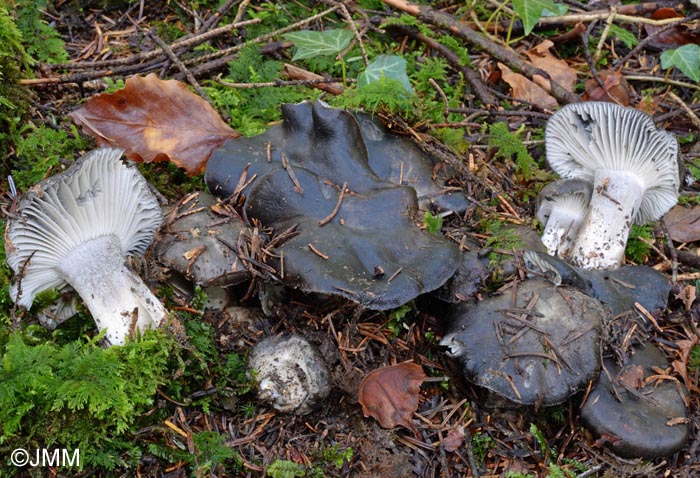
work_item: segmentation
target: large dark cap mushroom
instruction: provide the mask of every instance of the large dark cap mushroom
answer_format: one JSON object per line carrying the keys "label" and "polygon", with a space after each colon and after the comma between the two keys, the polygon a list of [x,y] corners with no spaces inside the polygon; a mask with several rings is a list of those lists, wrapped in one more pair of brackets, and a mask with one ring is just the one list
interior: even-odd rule
{"label": "large dark cap mushroom", "polygon": [[126,264],[127,256],[141,255],[145,252],[162,220],[161,210],[156,199],[136,167],[121,161],[122,149],[104,148],[89,152],[63,172],[47,179],[33,187],[24,194],[6,228],[7,261],[17,275],[11,289],[12,300],[29,309],[37,293],[69,284],[78,292],[89,309],[100,331],[107,329],[105,339],[110,345],[123,344],[132,331],[160,325],[166,316],[166,310],[142,280]]}
{"label": "large dark cap mushroom", "polygon": [[448,347],[448,355],[456,359],[467,379],[516,403],[532,405],[554,405],[562,402],[596,378],[600,369],[601,322],[608,314],[600,302],[572,288],[556,287],[546,280],[532,279],[514,285],[502,295],[486,299],[480,302],[467,302],[455,306],[448,316],[448,332],[439,344]]}
{"label": "large dark cap mushroom", "polygon": [[676,203],[680,184],[678,160],[678,143],[673,135],[656,127],[652,118],[641,111],[605,102],[587,102],[566,105],[551,117],[547,124],[545,135],[547,160],[554,171],[564,178],[579,178],[592,182],[593,188],[589,211],[580,228],[570,254],[574,263],[588,269],[617,268],[622,262],[630,228],[633,223],[643,223],[658,219]]}
{"label": "large dark cap mushroom", "polygon": [[579,179],[567,179],[553,182],[544,187],[537,196],[536,207],[537,218],[544,226],[542,241],[550,255],[566,256],[571,248],[580,226],[587,214],[593,186],[587,181]]}
{"label": "large dark cap mushroom", "polygon": [[459,253],[457,246],[444,238],[419,229],[418,200],[415,188],[395,184],[381,178],[370,168],[360,126],[350,113],[317,102],[283,106],[284,122],[281,128],[257,137],[232,140],[212,155],[206,173],[207,185],[215,195],[226,195],[240,188],[246,196],[244,215],[248,222],[257,221],[277,234],[293,231],[277,248],[270,262],[285,285],[300,289],[305,292],[340,295],[371,309],[384,310],[397,307],[444,284],[457,268]]}

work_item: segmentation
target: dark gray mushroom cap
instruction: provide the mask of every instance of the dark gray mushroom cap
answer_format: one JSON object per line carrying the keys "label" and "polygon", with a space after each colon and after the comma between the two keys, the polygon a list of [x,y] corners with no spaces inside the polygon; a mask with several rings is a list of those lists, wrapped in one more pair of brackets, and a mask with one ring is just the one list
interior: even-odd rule
{"label": "dark gray mushroom cap", "polygon": [[123,150],[114,148],[103,148],[88,152],[62,173],[52,176],[28,190],[19,201],[15,217],[8,222],[6,229],[6,241],[7,261],[17,275],[21,272],[21,297],[17,283],[11,287],[11,297],[24,307],[30,307],[37,293],[66,285],[66,280],[57,272],[57,266],[63,257],[87,241],[106,235],[117,236],[122,252],[128,255],[139,255],[144,253],[162,221],[162,214],[156,198],[149,189],[147,183],[136,167],[120,160]]}
{"label": "dark gray mushroom cap", "polygon": [[231,208],[222,204],[207,192],[197,192],[183,198],[167,216],[164,224],[154,245],[155,252],[160,262],[179,272],[189,279],[206,287],[211,285],[226,286],[239,283],[250,278],[250,274],[238,254],[239,247],[246,247],[252,236],[252,231]]}
{"label": "dark gray mushroom cap", "polygon": [[448,354],[459,361],[466,378],[516,403],[551,405],[562,402],[596,378],[600,369],[600,342],[601,320],[607,315],[600,302],[574,289],[554,286],[548,281],[536,279],[519,283],[501,296],[490,298],[477,303],[464,303],[454,307],[448,317],[450,329],[440,344],[448,347]]}
{"label": "dark gray mushroom cap", "polygon": [[609,438],[610,447],[618,455],[630,458],[653,458],[670,455],[680,450],[688,440],[690,429],[687,421],[688,413],[684,400],[685,389],[680,383],[664,380],[655,380],[647,381],[647,378],[658,373],[651,367],[664,369],[670,366],[662,353],[651,344],[634,349],[634,353],[620,366],[611,359],[607,359],[603,362],[607,372],[601,372],[599,382],[591,391],[581,411],[582,420],[598,435],[606,434]]}
{"label": "dark gray mushroom cap", "polygon": [[541,190],[537,197],[536,204],[536,210],[537,218],[545,225],[553,208],[556,204],[566,202],[567,205],[580,209],[582,217],[584,215],[592,194],[592,187],[591,183],[585,180],[573,178],[575,179],[569,179],[559,180],[548,184]]}
{"label": "dark gray mushroom cap", "polygon": [[545,132],[545,140],[547,160],[551,168],[564,178],[579,178],[593,183],[594,174],[597,169],[624,171],[635,174],[638,181],[647,187],[641,205],[634,218],[635,223],[645,223],[659,218],[676,203],[680,184],[678,158],[678,143],[673,135],[663,130],[658,129],[650,116],[636,109],[623,107],[607,102],[585,102],[565,105],[548,120]]}
{"label": "dark gray mushroom cap", "polygon": [[[227,141],[209,160],[205,176],[210,191],[217,196],[227,196],[241,183],[245,195],[244,218],[262,223],[287,239],[278,242],[270,262],[285,285],[308,292],[343,296],[371,309],[384,310],[397,307],[444,284],[456,272],[459,248],[440,235],[432,234],[418,227],[418,198],[414,187],[395,184],[377,174],[370,165],[366,143],[356,118],[346,111],[331,108],[322,102],[306,103],[283,106],[284,123],[260,136]],[[382,148],[372,147],[380,153]]]}

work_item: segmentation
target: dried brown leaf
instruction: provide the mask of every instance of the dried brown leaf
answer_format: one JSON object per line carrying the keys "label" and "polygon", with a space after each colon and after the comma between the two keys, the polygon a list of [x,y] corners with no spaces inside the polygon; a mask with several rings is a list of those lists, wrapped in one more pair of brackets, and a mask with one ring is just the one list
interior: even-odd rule
{"label": "dried brown leaf", "polygon": [[686,310],[689,310],[696,299],[696,287],[693,285],[686,285],[675,297],[675,298],[682,301]]}
{"label": "dried brown leaf", "polygon": [[617,377],[618,382],[625,385],[630,388],[635,389],[639,389],[643,388],[644,382],[644,367],[640,365],[630,365],[623,368],[620,372]]}
{"label": "dried brown leaf", "polygon": [[599,77],[604,84],[602,88],[594,78],[587,80],[585,84],[586,95],[585,99],[592,101],[604,101],[616,103],[625,106],[630,106],[630,99],[631,87],[620,71],[606,70],[599,72]]}
{"label": "dried brown leaf", "polygon": [[543,109],[554,109],[558,105],[557,101],[542,88],[522,75],[514,72],[508,66],[498,62],[498,66],[501,71],[502,79],[512,88],[512,96],[516,99],[531,103]]}
{"label": "dried brown leaf", "polygon": [[[573,92],[575,85],[577,76],[576,71],[572,68],[564,61],[553,56],[550,50],[554,44],[551,40],[546,40],[525,52],[531,63],[536,67],[547,72],[552,80],[558,83],[568,91]],[[545,82],[549,85],[549,79]]]}
{"label": "dried brown leaf", "polygon": [[[670,28],[656,25],[644,24],[645,33],[649,36],[663,29],[663,30],[655,36],[649,44],[652,47],[662,50],[679,47],[683,45],[691,43],[700,44],[700,34],[695,30],[684,24],[674,26]],[[675,11],[673,8],[660,8],[653,13],[651,18],[655,20],[661,20],[675,18],[682,18],[685,16]]]}
{"label": "dried brown leaf", "polygon": [[668,212],[664,219],[667,226],[670,237],[675,241],[685,243],[700,240],[700,206],[689,208],[677,205]]}
{"label": "dried brown leaf", "polygon": [[418,433],[411,421],[411,417],[418,407],[419,401],[420,386],[426,378],[421,366],[411,362],[405,362],[377,369],[369,373],[362,381],[359,387],[358,400],[362,407],[365,417],[374,417],[384,428],[391,429],[397,426],[402,426],[412,431],[418,437]]}
{"label": "dried brown leaf", "polygon": [[227,125],[209,103],[189,90],[184,83],[174,80],[160,80],[154,73],[145,77],[135,76],[128,79],[124,88],[113,93],[102,93],[89,98],[83,106],[70,115],[74,122],[83,128],[84,132],[94,138],[99,146],[114,146],[123,148],[130,159],[139,162],[171,161],[192,176],[202,172],[211,153],[228,139],[238,137],[238,133]]}
{"label": "dried brown leaf", "polygon": [[463,426],[457,426],[449,431],[445,438],[443,440],[443,445],[446,452],[452,452],[460,448],[463,444],[465,440],[465,434]]}

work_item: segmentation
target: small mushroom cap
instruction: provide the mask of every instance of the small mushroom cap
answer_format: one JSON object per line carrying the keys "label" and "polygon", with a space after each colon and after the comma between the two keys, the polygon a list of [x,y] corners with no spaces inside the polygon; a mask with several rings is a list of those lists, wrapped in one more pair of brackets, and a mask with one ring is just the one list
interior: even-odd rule
{"label": "small mushroom cap", "polygon": [[592,389],[581,409],[581,416],[586,425],[597,434],[615,437],[610,443],[611,449],[618,455],[628,458],[654,458],[671,455],[684,447],[690,435],[690,427],[688,423],[688,412],[683,396],[688,393],[680,383],[671,381],[649,379],[670,366],[668,361],[656,347],[647,343],[635,350],[633,355],[620,365],[610,358],[604,360],[605,372],[601,372],[599,381]]}
{"label": "small mushroom cap", "polygon": [[162,220],[162,214],[156,198],[149,189],[146,181],[136,167],[121,161],[123,150],[114,148],[101,148],[85,154],[66,170],[43,181],[29,189],[19,201],[15,216],[8,222],[5,233],[8,264],[18,276],[10,291],[11,297],[23,307],[30,307],[36,294],[47,289],[65,286],[66,282],[56,267],[63,257],[86,241],[108,235],[116,236],[125,255],[139,255],[145,252]]}
{"label": "small mushroom cap", "polygon": [[554,114],[547,123],[545,134],[547,161],[552,169],[564,178],[580,178],[593,183],[595,171],[600,169],[625,171],[636,174],[638,179],[647,189],[634,220],[638,224],[658,219],[676,203],[680,184],[678,158],[678,143],[673,135],[657,128],[650,116],[636,109],[623,107],[607,102],[586,102],[566,105]]}
{"label": "small mushroom cap", "polygon": [[440,344],[448,347],[448,355],[457,359],[467,379],[514,402],[528,405],[541,404],[546,406],[560,403],[587,385],[589,381],[597,377],[600,369],[601,321],[607,314],[600,302],[574,289],[554,286],[549,281],[533,279],[519,283],[503,295],[486,299],[477,303],[464,303],[454,306],[448,317],[449,331]]}
{"label": "small mushroom cap", "polygon": [[553,207],[562,200],[573,206],[580,207],[583,216],[584,215],[592,194],[592,184],[584,179],[574,179],[559,180],[548,184],[540,191],[537,197],[536,204],[537,218],[545,225]]}

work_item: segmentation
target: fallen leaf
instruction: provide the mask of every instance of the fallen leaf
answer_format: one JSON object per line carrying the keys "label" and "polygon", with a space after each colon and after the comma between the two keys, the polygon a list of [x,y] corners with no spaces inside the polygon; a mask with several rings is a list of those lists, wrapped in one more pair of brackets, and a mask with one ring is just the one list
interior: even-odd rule
{"label": "fallen leaf", "polygon": [[644,367],[640,365],[631,365],[623,368],[620,372],[617,377],[618,382],[625,385],[630,388],[635,389],[639,389],[643,388],[644,380]]}
{"label": "fallen leaf", "polygon": [[444,449],[448,452],[452,452],[460,448],[463,444],[465,440],[465,434],[463,426],[457,426],[449,431],[445,438],[442,441]]}
{"label": "fallen leaf", "polygon": [[[658,34],[647,44],[654,48],[664,50],[677,47],[691,43],[700,44],[700,35],[694,30],[682,24],[671,27],[645,24],[644,27],[647,37],[663,29],[663,31]],[[673,8],[660,8],[653,13],[651,17],[654,20],[661,20],[675,18],[682,18],[685,16],[675,11]]]}
{"label": "fallen leaf", "polygon": [[675,297],[677,300],[681,300],[684,304],[685,310],[690,310],[690,309],[696,298],[696,287],[693,285],[688,285],[682,289]]}
{"label": "fallen leaf", "polygon": [[135,76],[128,79],[124,88],[113,93],[102,93],[89,98],[82,107],[70,114],[74,122],[83,128],[84,132],[94,138],[99,146],[116,146],[125,150],[127,157],[138,162],[171,161],[191,175],[202,173],[211,153],[227,140],[241,136],[226,124],[208,102],[190,91],[184,83],[174,80],[161,80],[153,73],[145,77]]}
{"label": "fallen leaf", "polygon": [[606,70],[599,72],[599,77],[603,83],[603,87],[600,86],[597,81],[593,78],[586,81],[585,86],[586,95],[585,99],[592,101],[604,101],[616,103],[625,106],[630,106],[630,97],[631,87],[620,71]]}
{"label": "fallen leaf", "polygon": [[516,99],[531,103],[543,109],[554,109],[558,105],[557,101],[542,88],[522,75],[514,72],[509,67],[499,62],[497,67],[501,70],[502,78],[512,89],[512,96]]}
{"label": "fallen leaf", "polygon": [[384,428],[391,429],[397,426],[402,426],[412,431],[418,437],[418,431],[411,422],[411,417],[418,407],[420,387],[423,381],[427,378],[420,365],[410,362],[405,362],[377,369],[369,373],[361,382],[359,388],[358,400],[362,407],[365,417],[374,417]]}
{"label": "fallen leaf", "polygon": [[700,239],[700,206],[689,208],[677,205],[668,212],[664,219],[668,229],[669,234],[672,240],[683,243],[692,242]]}
{"label": "fallen leaf", "polygon": [[[558,83],[568,91],[573,92],[575,85],[577,76],[576,71],[572,68],[564,61],[553,56],[550,50],[554,43],[548,39],[533,48],[525,52],[530,61],[534,66],[547,72],[552,80]],[[548,85],[550,80],[546,80]]]}

